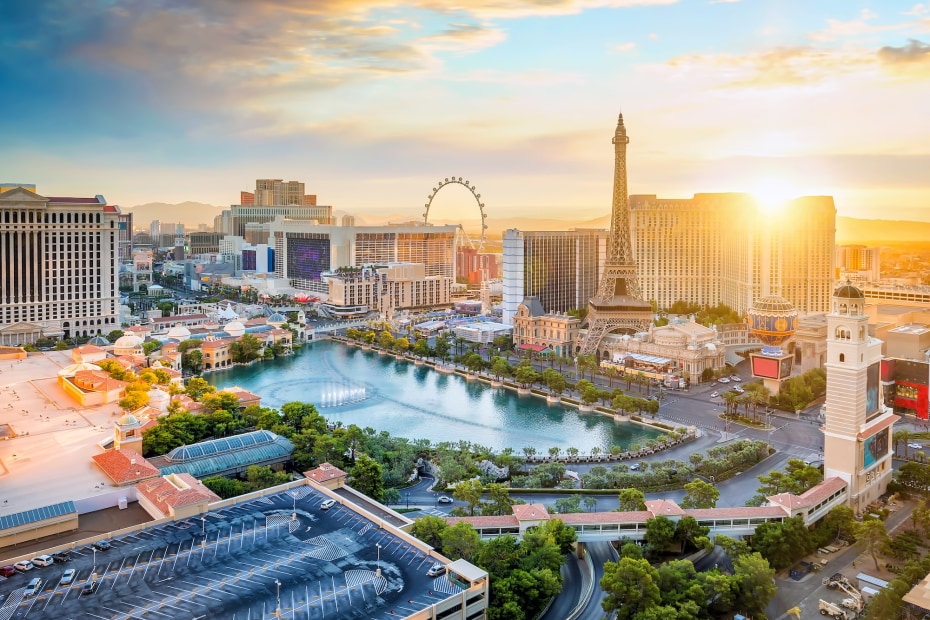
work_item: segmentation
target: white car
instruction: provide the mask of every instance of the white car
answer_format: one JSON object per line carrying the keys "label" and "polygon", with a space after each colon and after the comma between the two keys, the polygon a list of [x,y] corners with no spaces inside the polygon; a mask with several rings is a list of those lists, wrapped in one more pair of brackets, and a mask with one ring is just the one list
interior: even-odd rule
{"label": "white car", "polygon": [[918,443],[908,443],[907,446],[908,448],[921,450],[925,447],[924,446]]}
{"label": "white car", "polygon": [[434,563],[427,572],[427,577],[437,577],[445,572],[445,567],[440,563]]}
{"label": "white car", "polygon": [[731,375],[730,378],[733,381],[737,382],[741,382],[741,377],[740,377],[736,375]]}
{"label": "white car", "polygon": [[17,570],[21,572],[25,572],[30,570],[34,568],[34,566],[32,562],[28,560],[23,560],[18,562],[13,565]]}
{"label": "white car", "polygon": [[334,506],[336,505],[336,501],[332,499],[328,499],[324,501],[323,501],[320,506],[321,510],[328,510]]}
{"label": "white car", "polygon": [[437,502],[443,504],[449,504],[453,503],[453,498],[446,496],[442,496],[438,497]]}
{"label": "white car", "polygon": [[738,386],[737,385],[734,389],[734,391],[741,394],[745,392],[746,391],[742,388]]}
{"label": "white car", "polygon": [[725,377],[721,377],[718,381],[725,384],[730,382],[730,380],[729,379]]}
{"label": "white car", "polygon": [[34,566],[43,567],[50,566],[54,564],[54,559],[49,555],[41,555],[36,557],[31,560]]}
{"label": "white car", "polygon": [[59,584],[63,586],[67,586],[72,584],[76,576],[76,569],[69,569],[65,571],[60,579]]}
{"label": "white car", "polygon": [[711,393],[710,397],[713,398],[717,398],[719,395],[720,394],[716,391],[715,391]]}

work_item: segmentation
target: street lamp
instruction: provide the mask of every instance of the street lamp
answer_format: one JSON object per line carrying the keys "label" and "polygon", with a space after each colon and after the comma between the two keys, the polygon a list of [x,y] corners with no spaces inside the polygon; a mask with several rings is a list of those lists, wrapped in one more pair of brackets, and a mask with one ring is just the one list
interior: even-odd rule
{"label": "street lamp", "polygon": [[381,575],[380,558],[380,550],[381,546],[380,543],[376,543],[377,553],[377,560],[376,577],[380,577]]}
{"label": "street lamp", "polygon": [[201,545],[203,547],[205,547],[205,521],[206,517],[205,515],[201,517],[202,525],[202,535],[203,539]]}
{"label": "street lamp", "polygon": [[277,604],[275,613],[276,617],[281,618],[280,590],[281,582],[276,579],[275,582],[277,589]]}
{"label": "street lamp", "polygon": [[409,493],[405,493],[406,505],[407,508],[409,508]]}

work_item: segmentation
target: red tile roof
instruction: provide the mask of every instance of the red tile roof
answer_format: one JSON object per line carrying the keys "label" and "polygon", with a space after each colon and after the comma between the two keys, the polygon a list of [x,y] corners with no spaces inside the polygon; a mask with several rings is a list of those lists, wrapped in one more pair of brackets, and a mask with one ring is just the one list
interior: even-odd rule
{"label": "red tile roof", "polygon": [[100,370],[81,370],[76,372],[71,380],[73,384],[84,391],[107,392],[124,388],[130,383],[113,379],[107,372]]}
{"label": "red tile roof", "polygon": [[879,423],[866,429],[858,434],[858,439],[863,440],[875,435],[877,433],[889,427],[901,419],[901,416],[895,415],[890,415]]}
{"label": "red tile roof", "polygon": [[831,477],[802,494],[801,498],[812,506],[816,505],[834,493],[842,489],[846,486],[846,482],[842,478],[836,477]]}
{"label": "red tile roof", "polygon": [[519,527],[519,521],[512,515],[503,515],[501,516],[485,516],[463,517],[449,517],[445,518],[446,523],[453,526],[459,522],[466,522],[477,528]]}
{"label": "red tile roof", "polygon": [[653,518],[652,512],[644,511],[635,511],[633,512],[606,512],[584,513],[572,513],[555,515],[552,517],[562,520],[566,525],[589,523],[644,523]]}
{"label": "red tile roof", "polygon": [[201,349],[217,349],[230,346],[235,340],[229,339],[218,339],[216,340],[203,342]]}
{"label": "red tile roof", "polygon": [[699,520],[742,518],[760,518],[786,516],[785,510],[779,506],[763,506],[761,507],[739,507],[723,508],[701,509],[689,509],[685,511],[687,515]]}
{"label": "red tile roof", "polygon": [[166,317],[158,317],[152,319],[152,323],[158,324],[165,323],[169,323],[182,322],[188,320],[202,320],[207,318],[207,314],[189,314],[185,315],[178,315]]}
{"label": "red tile roof", "polygon": [[139,483],[135,487],[138,493],[145,497],[165,515],[171,514],[171,508],[177,508],[193,504],[215,502],[222,499],[211,491],[198,480],[186,472],[160,477]]}
{"label": "red tile roof", "polygon": [[141,481],[159,475],[159,470],[150,463],[137,452],[131,449],[123,449],[121,450],[112,450],[91,456],[95,463],[119,486]]}
{"label": "red tile roof", "polygon": [[686,513],[677,503],[671,500],[661,499],[657,500],[650,500],[645,502],[647,510],[657,517],[660,516],[684,516]]}
{"label": "red tile roof", "polygon": [[73,351],[84,354],[85,353],[105,353],[105,350],[101,348],[94,345],[85,344],[74,349]]}
{"label": "red tile roof", "polygon": [[318,467],[310,471],[304,472],[305,477],[313,480],[317,482],[324,482],[338,478],[347,476],[347,473],[327,462],[325,462]]}
{"label": "red tile roof", "polygon": [[548,520],[550,516],[544,504],[532,503],[533,504],[513,505],[512,508],[514,515],[519,521],[528,520]]}

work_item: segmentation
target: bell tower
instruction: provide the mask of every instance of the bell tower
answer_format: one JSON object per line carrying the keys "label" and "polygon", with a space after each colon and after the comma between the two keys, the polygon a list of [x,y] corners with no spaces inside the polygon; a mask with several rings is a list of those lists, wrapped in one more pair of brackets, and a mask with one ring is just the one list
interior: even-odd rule
{"label": "bell tower", "polygon": [[864,312],[865,299],[862,292],[848,283],[835,291],[832,300],[832,312],[827,315],[827,392],[825,408],[824,441],[824,478],[839,477],[848,482],[849,506],[859,513],[886,491],[892,472],[892,426],[901,418],[882,405],[880,383],[881,341],[868,335],[868,316]]}

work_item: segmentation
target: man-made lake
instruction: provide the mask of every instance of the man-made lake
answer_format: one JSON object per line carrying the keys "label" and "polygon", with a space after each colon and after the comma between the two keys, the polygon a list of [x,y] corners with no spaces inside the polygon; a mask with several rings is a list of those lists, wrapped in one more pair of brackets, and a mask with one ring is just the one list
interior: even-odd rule
{"label": "man-made lake", "polygon": [[544,399],[532,396],[519,396],[512,390],[496,388],[455,375],[446,375],[410,362],[330,341],[321,341],[305,345],[293,356],[207,374],[207,381],[219,387],[240,386],[261,396],[263,406],[276,408],[289,401],[312,402],[326,419],[388,432],[392,435],[434,442],[464,440],[499,450],[510,446],[519,454],[524,446],[530,446],[543,454],[553,447],[565,448],[574,447],[587,454],[595,446],[606,452],[612,444],[624,447],[656,437],[660,433],[633,423],[617,422],[601,414],[580,412],[573,408],[547,404]]}

